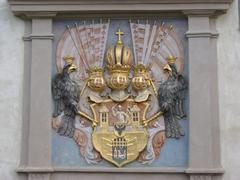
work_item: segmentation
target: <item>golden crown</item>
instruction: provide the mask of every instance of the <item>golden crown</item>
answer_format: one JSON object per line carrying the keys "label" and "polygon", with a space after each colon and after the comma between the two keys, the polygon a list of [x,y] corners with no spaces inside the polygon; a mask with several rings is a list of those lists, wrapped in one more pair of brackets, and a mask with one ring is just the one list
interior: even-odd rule
{"label": "golden crown", "polygon": [[169,56],[168,56],[166,60],[167,60],[168,64],[174,64],[177,58],[177,57],[171,55]]}
{"label": "golden crown", "polygon": [[137,74],[144,74],[148,72],[149,71],[149,67],[142,64],[137,64],[139,65],[134,66],[134,72],[135,76]]}
{"label": "golden crown", "polygon": [[129,73],[130,69],[131,69],[132,59],[132,53],[131,49],[127,46],[124,46],[122,41],[121,39],[121,35],[125,34],[119,30],[120,31],[116,32],[116,35],[118,35],[118,40],[115,46],[111,46],[107,51],[106,56],[107,65],[106,65],[108,70],[110,74],[115,73]]}
{"label": "golden crown", "polygon": [[87,72],[89,75],[90,76],[92,74],[96,74],[103,75],[104,69],[100,67],[96,66],[92,67],[90,67],[87,71]]}
{"label": "golden crown", "polygon": [[68,64],[72,64],[75,59],[73,56],[68,55],[64,57],[63,56],[63,60]]}

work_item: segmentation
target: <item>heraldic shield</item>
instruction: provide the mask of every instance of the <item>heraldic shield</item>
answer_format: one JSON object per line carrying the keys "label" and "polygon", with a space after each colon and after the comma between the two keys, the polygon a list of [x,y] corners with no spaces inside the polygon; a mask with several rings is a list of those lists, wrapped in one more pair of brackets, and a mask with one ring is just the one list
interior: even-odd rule
{"label": "heraldic shield", "polygon": [[147,110],[150,104],[146,102],[137,103],[132,99],[128,99],[124,102],[118,103],[108,99],[99,104],[92,104],[91,106],[94,116],[95,121],[99,122],[94,131],[92,136],[93,144],[97,151],[99,151],[103,158],[119,167],[120,167],[130,162],[135,160],[144,149],[147,145],[148,137],[147,131],[143,124]]}

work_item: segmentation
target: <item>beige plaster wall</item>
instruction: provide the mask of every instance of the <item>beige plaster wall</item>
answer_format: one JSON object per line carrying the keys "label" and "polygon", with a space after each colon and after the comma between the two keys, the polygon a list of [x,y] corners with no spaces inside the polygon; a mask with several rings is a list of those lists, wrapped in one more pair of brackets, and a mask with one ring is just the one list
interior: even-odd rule
{"label": "beige plaster wall", "polygon": [[240,75],[240,35],[238,13],[238,0],[235,0],[227,13],[218,18],[217,23],[217,28],[220,35],[218,39],[218,58],[219,62],[218,65],[219,85],[220,107],[220,113],[221,135],[222,159],[222,164],[226,171],[224,176],[224,180],[240,180]]}
{"label": "beige plaster wall", "polygon": [[[0,0],[0,180],[17,180],[21,179],[14,171],[18,164],[20,155],[21,123],[22,119],[21,116],[22,108],[23,64],[24,60],[23,55],[23,43],[21,38],[24,31],[24,26],[23,21],[13,16],[5,0]],[[218,41],[219,75],[220,112],[221,130],[222,162],[226,172],[223,179],[226,180],[240,180],[240,89],[240,79],[239,75],[240,71],[240,35],[238,17],[237,0],[235,0],[227,14],[221,16],[217,21],[217,28],[220,34]]]}
{"label": "beige plaster wall", "polygon": [[21,119],[22,105],[23,67],[23,43],[21,38],[23,34],[24,30],[24,22],[13,16],[8,7],[6,0],[0,0],[0,180],[16,180],[20,179],[15,172],[15,169],[19,162],[20,152],[21,126],[22,118]]}

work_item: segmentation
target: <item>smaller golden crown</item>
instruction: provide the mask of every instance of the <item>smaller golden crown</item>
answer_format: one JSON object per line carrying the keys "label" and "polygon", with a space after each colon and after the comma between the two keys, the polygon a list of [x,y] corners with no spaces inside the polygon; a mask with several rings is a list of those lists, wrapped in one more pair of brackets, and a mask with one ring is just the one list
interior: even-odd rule
{"label": "smaller golden crown", "polygon": [[149,67],[142,64],[139,64],[135,66],[134,68],[134,72],[135,76],[137,74],[144,74],[148,72],[149,71]]}
{"label": "smaller golden crown", "polygon": [[96,66],[92,67],[90,67],[87,71],[87,72],[89,75],[90,77],[91,75],[92,74],[96,74],[103,75],[104,69],[100,67]]}
{"label": "smaller golden crown", "polygon": [[177,57],[171,55],[169,56],[168,56],[166,60],[167,60],[168,64],[174,64],[177,58]]}
{"label": "smaller golden crown", "polygon": [[63,56],[64,61],[68,64],[72,64],[75,59],[73,56],[68,55],[64,57]]}

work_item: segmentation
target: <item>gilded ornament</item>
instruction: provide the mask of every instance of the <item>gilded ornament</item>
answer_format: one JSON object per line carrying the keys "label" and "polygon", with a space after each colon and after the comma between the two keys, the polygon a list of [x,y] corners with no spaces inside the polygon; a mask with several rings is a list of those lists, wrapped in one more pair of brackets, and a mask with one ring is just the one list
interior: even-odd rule
{"label": "gilded ornament", "polygon": [[125,92],[125,90],[129,85],[130,81],[129,79],[129,75],[132,65],[132,52],[130,48],[124,45],[121,39],[121,35],[125,34],[119,30],[116,34],[118,35],[118,39],[115,45],[111,47],[107,50],[106,57],[107,65],[106,65],[108,72],[109,76],[107,81],[108,87],[112,89],[112,93],[111,91],[110,96],[113,100],[120,102],[123,101],[127,99],[129,95]]}
{"label": "gilded ornament", "polygon": [[102,68],[98,67],[95,67],[88,69],[87,74],[88,72],[88,76],[89,76],[87,81],[87,85],[91,90],[95,91],[100,92],[104,90],[106,86],[106,83],[103,75],[104,71]]}
{"label": "gilded ornament", "polygon": [[146,89],[149,85],[148,80],[150,78],[146,77],[148,76],[146,67],[142,64],[140,64],[134,67],[134,76],[132,80],[132,85],[134,89],[138,90],[142,90]]}

